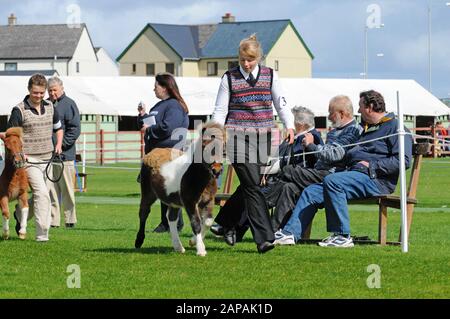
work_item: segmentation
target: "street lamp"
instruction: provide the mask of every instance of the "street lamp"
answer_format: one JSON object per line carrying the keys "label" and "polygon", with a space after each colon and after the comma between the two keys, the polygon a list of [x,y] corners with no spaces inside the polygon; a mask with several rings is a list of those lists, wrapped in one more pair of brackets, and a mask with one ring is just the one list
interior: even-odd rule
{"label": "street lamp", "polygon": [[[365,41],[364,60],[364,69],[363,76],[364,74],[364,79],[367,79],[368,77],[368,30],[369,28],[366,23],[365,28]],[[384,27],[384,24],[381,24],[375,27],[376,29],[380,29]]]}
{"label": "street lamp", "polygon": [[[431,68],[431,6],[429,2],[428,7],[428,67],[429,71],[428,73],[429,90],[430,94],[432,91],[432,83],[431,76],[432,73]],[[445,6],[450,7],[450,2],[447,2]]]}

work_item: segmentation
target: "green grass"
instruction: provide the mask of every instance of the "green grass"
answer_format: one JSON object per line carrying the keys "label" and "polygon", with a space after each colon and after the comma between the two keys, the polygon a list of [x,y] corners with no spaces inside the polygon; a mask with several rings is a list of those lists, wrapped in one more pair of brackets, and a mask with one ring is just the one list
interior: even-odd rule
{"label": "green grass", "polygon": [[[206,240],[208,255],[204,258],[195,256],[195,249],[188,246],[190,227],[185,227],[182,233],[182,241],[187,251],[183,256],[174,252],[168,234],[148,233],[142,249],[134,250],[134,241],[138,225],[138,207],[139,187],[135,180],[138,171],[122,171],[111,169],[89,169],[88,193],[77,195],[80,200],[77,209],[79,222],[75,229],[51,229],[51,240],[46,243],[34,242],[34,221],[30,222],[28,240],[20,241],[14,233],[9,241],[0,241],[0,266],[3,272],[3,279],[0,283],[0,298],[342,298],[450,298],[450,238],[450,212],[441,206],[450,206],[447,188],[450,174],[450,163],[428,160],[424,163],[418,195],[421,204],[432,212],[415,212],[411,233],[409,252],[404,255],[398,246],[357,245],[352,249],[327,249],[312,245],[298,245],[290,247],[279,247],[265,255],[258,255],[249,232],[242,242],[231,248],[208,233]],[[358,206],[350,206],[353,235],[377,238],[377,208],[373,206],[373,212],[361,211]],[[68,276],[67,267],[72,264],[79,264],[81,272],[81,289],[69,289],[66,283]],[[367,267],[372,264],[380,265],[381,273],[381,289],[369,289],[366,284],[368,276]],[[132,203],[122,204],[95,204],[81,201],[95,201],[97,196],[128,197]],[[388,239],[395,240],[398,235],[400,217],[398,211],[389,214]],[[319,212],[314,222],[312,237],[326,237],[324,212]],[[151,231],[159,221],[159,207],[155,205],[146,227]]]}

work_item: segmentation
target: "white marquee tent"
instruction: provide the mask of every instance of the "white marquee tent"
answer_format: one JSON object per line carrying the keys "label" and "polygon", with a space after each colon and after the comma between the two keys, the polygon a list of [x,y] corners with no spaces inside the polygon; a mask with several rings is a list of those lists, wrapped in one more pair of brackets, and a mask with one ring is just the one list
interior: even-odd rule
{"label": "white marquee tent", "polygon": [[[328,102],[334,96],[340,94],[348,95],[353,101],[356,113],[358,109],[359,92],[366,90],[373,89],[380,92],[385,98],[388,111],[397,111],[396,92],[400,91],[400,101],[405,115],[438,116],[450,114],[449,108],[415,81],[411,80],[378,80],[346,79],[323,79],[285,78],[281,80],[290,104],[306,106],[313,110],[316,116],[328,116]],[[136,116],[138,103],[142,100],[147,106],[147,110],[158,101],[153,92],[154,77],[62,77],[67,95],[75,100],[82,114],[92,114]],[[210,115],[213,111],[215,99],[221,78],[195,78],[181,77],[176,79],[180,90],[190,109],[190,115]],[[26,94],[27,81],[29,77],[22,77],[0,76],[0,86],[2,94],[0,101],[0,115],[9,115],[13,106],[17,104]]]}

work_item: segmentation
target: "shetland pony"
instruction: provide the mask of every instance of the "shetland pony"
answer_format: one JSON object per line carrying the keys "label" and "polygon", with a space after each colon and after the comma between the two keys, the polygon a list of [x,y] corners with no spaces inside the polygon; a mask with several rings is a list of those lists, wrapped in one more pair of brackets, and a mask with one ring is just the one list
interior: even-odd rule
{"label": "shetland pony", "polygon": [[1,134],[0,137],[3,141],[5,146],[5,164],[4,169],[0,177],[0,209],[2,210],[3,220],[3,239],[9,239],[9,225],[10,215],[8,203],[12,200],[18,199],[19,205],[22,210],[22,220],[20,224],[22,227],[16,225],[16,231],[20,239],[25,239],[26,235],[26,227],[28,212],[28,181],[26,172],[24,167],[25,161],[23,150],[22,136],[23,134],[22,128],[18,127],[8,128],[5,135]]}
{"label": "shetland pony", "polygon": [[213,222],[212,215],[214,204],[214,198],[217,191],[217,184],[216,179],[222,170],[222,162],[223,130],[222,126],[216,123],[208,123],[203,127],[201,136],[193,141],[185,153],[175,149],[163,148],[155,148],[144,157],[141,169],[141,198],[139,214],[140,225],[135,242],[135,247],[140,249],[145,238],[145,225],[151,206],[157,199],[169,206],[167,215],[173,247],[178,252],[184,253],[185,249],[181,243],[177,229],[178,209],[184,207],[190,219],[193,235],[189,243],[192,246],[196,245],[197,256],[206,256],[206,250],[203,240],[206,232]]}

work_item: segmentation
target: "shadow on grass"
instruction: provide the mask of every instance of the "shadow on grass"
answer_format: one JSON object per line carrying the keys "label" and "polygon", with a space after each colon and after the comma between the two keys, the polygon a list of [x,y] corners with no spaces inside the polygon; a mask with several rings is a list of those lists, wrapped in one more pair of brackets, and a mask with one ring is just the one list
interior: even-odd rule
{"label": "shadow on grass", "polygon": [[[122,253],[137,254],[178,254],[174,251],[173,247],[166,246],[164,247],[148,247],[136,249],[137,248],[105,248],[89,250],[83,250],[87,252],[108,253],[117,253],[124,254]],[[184,254],[188,254],[195,253],[195,247],[185,247],[186,251]],[[206,251],[222,251],[225,249],[216,247],[207,247]]]}
{"label": "shadow on grass", "polygon": [[125,228],[92,228],[81,227],[77,228],[74,228],[73,231],[81,231],[98,232],[98,231],[105,232],[113,232],[132,231],[135,229]]}

